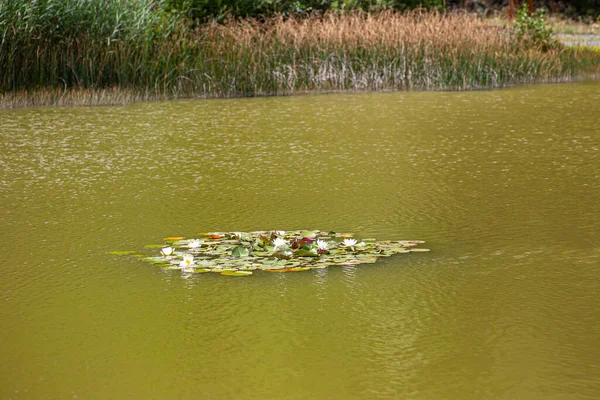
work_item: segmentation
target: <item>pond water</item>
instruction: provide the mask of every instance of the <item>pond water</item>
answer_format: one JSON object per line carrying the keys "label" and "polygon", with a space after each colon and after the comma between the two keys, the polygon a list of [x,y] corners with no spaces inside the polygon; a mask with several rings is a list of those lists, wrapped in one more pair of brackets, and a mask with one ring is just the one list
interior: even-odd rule
{"label": "pond water", "polygon": [[[143,103],[122,107],[40,108],[0,111],[0,239],[3,251],[0,266],[0,399],[146,399],[150,398],[207,399],[594,399],[600,397],[600,243],[600,81],[571,84],[527,86],[504,90],[455,93],[367,93],[248,99]],[[140,250],[173,234],[192,238],[205,231],[251,231],[266,229],[317,229],[355,232],[358,237],[425,240],[430,253],[402,254],[372,264],[284,274],[260,272],[244,279],[205,273],[188,279],[135,259],[106,253],[116,250]]]}

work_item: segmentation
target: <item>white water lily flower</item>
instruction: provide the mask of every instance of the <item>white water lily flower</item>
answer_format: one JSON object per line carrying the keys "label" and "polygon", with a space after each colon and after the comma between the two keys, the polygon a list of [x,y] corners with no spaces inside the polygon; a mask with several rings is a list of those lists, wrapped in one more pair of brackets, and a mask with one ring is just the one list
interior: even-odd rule
{"label": "white water lily flower", "polygon": [[199,240],[195,240],[188,243],[187,247],[191,249],[195,249],[201,246],[202,242]]}
{"label": "white water lily flower", "polygon": [[276,238],[273,242],[275,249],[289,245],[287,244],[289,243],[285,240],[281,238]]}
{"label": "white water lily flower", "polygon": [[183,256],[183,261],[178,265],[183,268],[190,267],[194,264],[194,259],[192,255],[188,254],[187,254]]}
{"label": "white water lily flower", "polygon": [[171,247],[165,247],[160,250],[162,251],[160,251],[163,256],[168,257],[173,254],[174,249]]}
{"label": "white water lily flower", "polygon": [[328,249],[328,243],[322,240],[317,240],[317,244],[318,250],[325,251],[329,250]]}
{"label": "white water lily flower", "polygon": [[344,239],[342,243],[343,246],[349,247],[353,248],[357,243],[358,242],[354,239]]}

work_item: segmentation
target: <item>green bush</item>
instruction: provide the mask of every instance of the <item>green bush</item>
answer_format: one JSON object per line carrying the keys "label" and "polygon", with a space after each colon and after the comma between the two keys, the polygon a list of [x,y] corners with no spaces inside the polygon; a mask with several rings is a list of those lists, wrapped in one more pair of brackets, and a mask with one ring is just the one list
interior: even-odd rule
{"label": "green bush", "polygon": [[549,27],[545,18],[547,11],[543,8],[536,11],[530,15],[528,10],[528,6],[524,3],[517,11],[517,17],[514,22],[513,28],[517,39],[521,41],[527,46],[538,46],[545,50],[558,46],[559,42],[553,38],[553,30]]}

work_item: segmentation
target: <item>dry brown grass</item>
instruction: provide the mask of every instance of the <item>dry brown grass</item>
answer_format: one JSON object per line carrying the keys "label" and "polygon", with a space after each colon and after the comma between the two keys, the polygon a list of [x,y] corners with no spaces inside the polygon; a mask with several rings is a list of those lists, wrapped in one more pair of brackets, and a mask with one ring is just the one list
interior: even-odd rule
{"label": "dry brown grass", "polygon": [[368,14],[359,12],[345,15],[335,14],[327,14],[323,18],[297,19],[276,18],[265,25],[258,25],[246,22],[232,24],[223,28],[227,30],[244,32],[246,36],[255,36],[257,29],[262,29],[266,35],[297,46],[305,43],[320,44],[331,47],[336,47],[352,45],[359,47],[384,45],[388,48],[398,48],[409,43],[424,42],[437,46],[467,42],[480,45],[497,45],[505,42],[506,37],[497,30],[488,30],[482,20],[473,15],[465,14],[449,14],[411,12],[402,14],[389,11],[376,14]]}

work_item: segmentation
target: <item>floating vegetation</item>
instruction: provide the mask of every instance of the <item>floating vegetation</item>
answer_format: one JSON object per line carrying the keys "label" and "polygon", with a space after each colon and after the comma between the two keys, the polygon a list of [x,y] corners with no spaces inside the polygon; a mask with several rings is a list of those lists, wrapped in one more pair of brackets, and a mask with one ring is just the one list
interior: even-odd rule
{"label": "floating vegetation", "polygon": [[[412,252],[426,252],[430,250],[415,247],[425,242],[417,240],[383,241],[378,242],[373,239],[356,240],[351,233],[326,232],[313,230],[307,231],[214,232],[202,234],[201,238],[186,239],[182,237],[170,237],[164,239],[168,244],[160,246],[152,245],[145,248],[159,249],[158,254],[151,256],[141,256],[140,259],[168,270],[178,270],[187,274],[196,274],[213,272],[228,276],[249,276],[258,270],[270,272],[297,272],[334,266],[352,266],[377,262],[377,258]],[[109,254],[129,254],[129,252],[112,252]]]}
{"label": "floating vegetation", "polygon": [[125,250],[121,250],[117,251],[112,251],[107,254],[114,255],[129,255],[135,253],[135,251]]}

